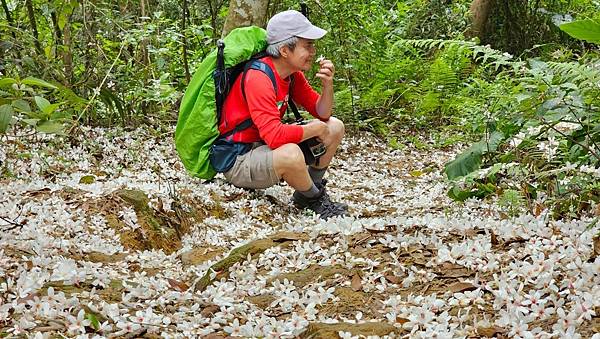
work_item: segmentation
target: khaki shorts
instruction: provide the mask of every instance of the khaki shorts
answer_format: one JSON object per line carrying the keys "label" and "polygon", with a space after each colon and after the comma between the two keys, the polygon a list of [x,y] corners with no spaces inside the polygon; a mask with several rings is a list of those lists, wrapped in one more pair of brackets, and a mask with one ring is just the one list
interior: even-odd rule
{"label": "khaki shorts", "polygon": [[237,187],[258,189],[267,188],[279,183],[280,179],[275,172],[273,165],[273,151],[267,145],[261,144],[242,155],[237,156],[236,161],[232,168],[228,171],[223,173],[226,179],[232,184]]}

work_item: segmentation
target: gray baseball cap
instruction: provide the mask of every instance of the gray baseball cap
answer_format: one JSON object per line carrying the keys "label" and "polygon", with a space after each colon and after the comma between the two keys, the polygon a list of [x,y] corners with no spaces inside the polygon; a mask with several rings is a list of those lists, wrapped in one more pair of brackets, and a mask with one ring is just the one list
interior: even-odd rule
{"label": "gray baseball cap", "polygon": [[299,12],[294,10],[287,10],[274,15],[269,21],[267,25],[267,44],[274,44],[295,36],[307,39],[314,40],[321,38],[328,32],[316,26],[315,26],[303,15]]}

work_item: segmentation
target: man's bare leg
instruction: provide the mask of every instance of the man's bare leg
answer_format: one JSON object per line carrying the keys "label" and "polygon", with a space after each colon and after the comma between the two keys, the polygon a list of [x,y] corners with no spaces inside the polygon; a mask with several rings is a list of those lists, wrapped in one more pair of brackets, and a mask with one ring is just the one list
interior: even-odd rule
{"label": "man's bare leg", "polygon": [[340,144],[345,133],[345,127],[342,121],[332,116],[326,123],[329,129],[330,136],[327,144],[325,144],[327,150],[325,154],[320,158],[318,166],[313,166],[316,168],[322,169],[328,166],[332,160]]}
{"label": "man's bare leg", "polygon": [[[304,157],[300,147],[296,144],[286,144],[273,151],[273,166],[279,178],[283,178],[289,185],[298,191],[303,192],[307,191],[311,188],[313,183],[308,172]],[[326,142],[327,152],[320,158],[319,163],[315,168],[322,169],[326,168],[330,163],[343,137],[345,131],[344,124],[338,119],[332,117],[326,122],[329,128],[330,138]]]}
{"label": "man's bare leg", "polygon": [[303,192],[310,190],[313,184],[305,164],[304,156],[300,148],[297,144],[285,144],[273,151],[273,164],[276,174],[285,181],[292,187],[298,191]]}

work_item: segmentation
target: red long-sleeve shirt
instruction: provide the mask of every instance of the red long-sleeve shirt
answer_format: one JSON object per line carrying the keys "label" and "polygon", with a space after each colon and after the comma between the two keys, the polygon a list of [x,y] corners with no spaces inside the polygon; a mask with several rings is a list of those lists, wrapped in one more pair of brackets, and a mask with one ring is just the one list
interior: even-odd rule
{"label": "red long-sleeve shirt", "polygon": [[[248,70],[245,80],[245,88],[246,100],[244,100],[241,89],[241,74],[236,80],[223,106],[223,114],[219,128],[220,133],[223,134],[231,130],[250,116],[254,125],[231,136],[232,140],[236,142],[251,143],[263,140],[272,150],[288,143],[298,143],[302,140],[303,130],[301,126],[295,125],[283,124],[281,120],[286,111],[288,104],[288,92],[290,84],[289,78],[282,80],[274,66],[270,56],[260,59],[273,69],[278,89],[276,94],[272,82],[264,72],[252,69]],[[314,117],[319,118],[316,109],[316,103],[320,96],[310,85],[301,71],[293,74],[294,80],[292,96],[295,103],[303,107]]]}

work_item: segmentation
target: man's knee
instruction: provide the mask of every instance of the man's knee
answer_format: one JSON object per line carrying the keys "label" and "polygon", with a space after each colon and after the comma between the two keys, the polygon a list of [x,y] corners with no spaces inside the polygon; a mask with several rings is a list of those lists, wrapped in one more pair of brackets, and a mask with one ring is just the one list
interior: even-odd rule
{"label": "man's knee", "polygon": [[304,156],[300,148],[297,144],[289,143],[291,144],[285,144],[274,150],[273,155],[274,159],[273,160],[275,166],[279,167],[292,168],[302,166],[305,164]]}
{"label": "man's knee", "polygon": [[332,135],[335,136],[336,139],[341,140],[345,133],[345,128],[344,123],[340,120],[334,117],[330,117],[330,118],[327,122],[328,127],[329,125],[329,130]]}

